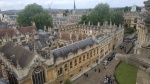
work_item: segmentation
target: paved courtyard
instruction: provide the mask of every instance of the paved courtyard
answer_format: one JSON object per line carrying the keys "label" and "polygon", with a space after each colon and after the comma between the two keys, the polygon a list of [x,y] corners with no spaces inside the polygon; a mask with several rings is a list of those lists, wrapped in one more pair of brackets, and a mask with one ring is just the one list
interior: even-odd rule
{"label": "paved courtyard", "polygon": [[[106,74],[107,76],[114,75],[115,68],[118,64],[120,61],[115,59],[114,59],[108,64],[108,68],[106,69],[105,69],[103,64],[102,66],[102,63],[98,65],[86,73],[90,76],[88,77],[86,77],[83,75],[74,81],[73,80],[73,84],[104,84],[104,81]],[[122,43],[126,48],[128,52],[129,50],[128,54],[129,53],[132,46],[132,43],[124,43],[126,42]],[[120,50],[119,47],[115,49],[114,52],[119,53],[125,54],[124,50]],[[108,58],[110,55],[108,55],[104,60]],[[100,69],[100,74],[98,70]],[[131,51],[133,52],[133,48]],[[96,68],[96,73],[95,71]]]}

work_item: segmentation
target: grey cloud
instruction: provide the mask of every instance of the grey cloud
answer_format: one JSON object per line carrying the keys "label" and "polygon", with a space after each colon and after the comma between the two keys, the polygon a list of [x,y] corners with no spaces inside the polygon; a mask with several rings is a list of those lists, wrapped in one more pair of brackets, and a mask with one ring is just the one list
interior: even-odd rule
{"label": "grey cloud", "polygon": [[[51,3],[51,8],[64,9],[71,9],[73,8],[74,0],[0,0],[0,8],[3,10],[18,9],[23,9],[27,4],[36,3],[41,5],[45,8],[48,8]],[[76,4],[77,8],[91,8],[95,7],[98,3],[107,3],[112,7],[118,7],[131,6],[135,4],[140,6],[144,6],[143,2],[147,0],[76,0]]]}

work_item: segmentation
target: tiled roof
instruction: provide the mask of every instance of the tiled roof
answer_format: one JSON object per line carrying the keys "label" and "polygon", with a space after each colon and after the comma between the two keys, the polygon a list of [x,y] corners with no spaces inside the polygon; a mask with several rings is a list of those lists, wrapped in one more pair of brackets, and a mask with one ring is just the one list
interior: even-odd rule
{"label": "tiled roof", "polygon": [[2,29],[4,30],[0,30],[0,38],[3,37],[4,37],[8,35],[8,36],[12,36],[16,34],[16,30],[14,29]]}
{"label": "tiled roof", "polygon": [[17,28],[19,32],[23,34],[32,33],[34,32],[35,28],[34,26],[27,26],[29,27],[25,27]]}

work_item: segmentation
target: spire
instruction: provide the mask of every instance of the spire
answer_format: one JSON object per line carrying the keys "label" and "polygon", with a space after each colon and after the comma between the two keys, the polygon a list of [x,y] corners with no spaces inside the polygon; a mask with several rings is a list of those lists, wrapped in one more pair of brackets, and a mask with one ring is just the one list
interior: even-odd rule
{"label": "spire", "polygon": [[100,22],[98,22],[97,26],[99,27],[100,26]]}
{"label": "spire", "polygon": [[75,0],[74,1],[74,11],[76,8]]}

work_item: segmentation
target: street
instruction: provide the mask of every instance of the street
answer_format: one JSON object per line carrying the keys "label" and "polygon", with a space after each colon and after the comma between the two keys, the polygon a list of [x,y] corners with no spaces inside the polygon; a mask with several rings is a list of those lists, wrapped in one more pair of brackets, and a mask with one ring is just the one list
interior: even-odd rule
{"label": "street", "polygon": [[[109,76],[111,75],[112,77],[114,75],[115,69],[118,64],[120,61],[115,59],[114,57],[113,60],[109,62],[107,69],[103,68],[105,67],[102,63],[98,65],[94,68],[87,72],[87,75],[88,73],[89,77],[87,77],[83,75],[74,81],[73,80],[73,84],[104,84],[104,82],[106,75]],[[124,42],[122,43],[126,48],[126,52],[129,53],[130,53],[131,50],[133,53],[133,49],[130,49],[134,47],[133,46],[132,42],[128,43]],[[124,50],[119,49],[119,46],[113,51],[117,53],[125,54]],[[107,56],[102,62],[108,58],[111,54]],[[100,68],[100,72],[99,74],[99,70]],[[116,84],[116,82],[113,83]],[[95,70],[96,68],[96,72]]]}

